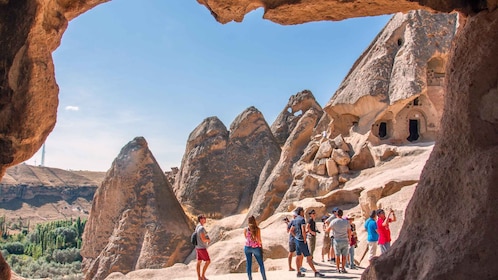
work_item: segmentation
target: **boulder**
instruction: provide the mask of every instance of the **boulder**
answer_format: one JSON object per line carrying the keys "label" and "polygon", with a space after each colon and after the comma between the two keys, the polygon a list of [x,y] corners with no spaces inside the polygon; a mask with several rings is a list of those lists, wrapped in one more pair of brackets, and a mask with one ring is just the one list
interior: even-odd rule
{"label": "boulder", "polygon": [[319,159],[328,158],[330,157],[334,148],[335,148],[330,140],[326,139],[326,140],[321,141],[320,146],[316,154],[315,159]]}
{"label": "boulder", "polygon": [[327,159],[323,158],[321,159],[315,159],[313,163],[313,173],[317,174],[318,175],[325,175],[327,171],[326,168],[326,163]]}
{"label": "boulder", "polygon": [[340,166],[347,166],[349,163],[351,159],[348,153],[341,149],[334,149],[332,153],[331,158]]}
{"label": "boulder", "polygon": [[351,159],[351,160],[349,164],[349,169],[355,171],[361,170],[373,167],[375,166],[375,161],[367,143],[365,143],[357,154],[356,152]]}
{"label": "boulder", "polygon": [[339,174],[339,170],[337,165],[335,161],[333,159],[329,158],[330,159],[327,159],[325,163],[327,171],[327,175],[330,177],[334,176],[338,174]]}

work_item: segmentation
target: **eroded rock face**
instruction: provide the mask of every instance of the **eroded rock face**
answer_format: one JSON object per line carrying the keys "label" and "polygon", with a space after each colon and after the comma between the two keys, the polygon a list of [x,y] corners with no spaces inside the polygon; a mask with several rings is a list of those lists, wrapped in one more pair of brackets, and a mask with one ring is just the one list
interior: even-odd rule
{"label": "eroded rock face", "polygon": [[[478,15],[469,18],[457,38],[458,46],[453,51],[447,71],[453,73],[448,80],[446,105],[442,123],[442,128],[432,154],[425,167],[419,183],[406,213],[405,222],[398,239],[390,252],[376,260],[364,274],[362,279],[405,279],[408,274],[410,279],[494,279],[498,274],[496,248],[498,241],[495,230],[498,223],[498,213],[497,209],[498,193],[497,183],[498,179],[498,122],[497,114],[498,102],[498,55],[498,10],[491,12],[482,12]],[[445,217],[439,214],[442,209],[451,216]],[[493,106],[494,117],[490,117],[490,106]],[[489,106],[483,104],[490,101]]]}
{"label": "eroded rock face", "polygon": [[186,151],[182,160],[181,170],[176,179],[174,189],[179,200],[190,212],[198,214],[202,213],[214,217],[219,217],[239,213],[249,207],[254,191],[261,180],[265,180],[268,175],[268,171],[274,167],[280,155],[280,148],[262,114],[255,107],[250,107],[240,114],[232,123],[228,132],[220,120],[215,117],[205,119],[189,136]]}
{"label": "eroded rock face", "polygon": [[4,279],[8,280],[11,279],[11,272],[10,268],[1,253],[0,256],[0,279]]}
{"label": "eroded rock face", "polygon": [[79,197],[92,197],[105,176],[105,172],[87,172],[69,171],[56,168],[52,168],[37,166],[32,166],[23,164],[9,168],[0,183],[1,202],[7,202],[16,199],[31,199],[43,196],[60,197],[60,199],[67,200],[75,199]]}
{"label": "eroded rock face", "polygon": [[59,45],[63,33],[67,27],[68,21],[78,15],[107,0],[98,0],[76,1],[66,0],[64,1],[1,1],[0,6],[0,43],[2,50],[0,57],[0,176],[4,174],[6,168],[28,159],[39,149],[55,125],[58,102],[58,88],[54,75],[54,67],[51,54]]}
{"label": "eroded rock face", "polygon": [[108,172],[104,181],[95,194],[91,211],[84,232],[81,253],[84,259],[83,264],[85,279],[103,279],[111,273],[117,271],[125,273],[138,269],[151,268],[162,268],[184,260],[193,249],[189,240],[194,224],[188,219],[176,198],[166,178],[149,149],[144,138],[137,137],[123,148]]}
{"label": "eroded rock face", "polygon": [[[296,24],[313,21],[326,20],[341,20],[349,18],[376,15],[388,14],[402,11],[406,12],[410,10],[423,9],[424,7],[415,1],[406,1],[402,0],[394,2],[387,0],[378,0],[365,3],[354,1],[303,0],[305,1],[283,0],[276,1],[272,0],[199,0],[197,1],[204,5],[209,9],[216,20],[222,23],[233,21],[241,22],[246,14],[258,8],[265,8],[264,18],[283,25]],[[436,7],[447,11],[451,11],[451,7],[441,1],[432,1],[438,2]]]}
{"label": "eroded rock face", "polygon": [[286,107],[282,111],[277,117],[271,127],[271,131],[277,140],[280,145],[283,146],[301,118],[308,109],[314,108],[320,111],[322,110],[320,105],[316,101],[311,91],[307,90],[304,90],[290,97]]}
{"label": "eroded rock face", "polygon": [[386,26],[369,47],[355,63],[348,74],[324,109],[332,119],[332,136],[341,134],[345,136],[349,135],[351,129],[360,134],[371,133],[369,141],[376,145],[382,143],[399,144],[420,141],[433,141],[439,128],[445,93],[444,84],[447,74],[445,69],[449,52],[457,27],[457,14],[434,14],[424,11],[412,11],[406,14],[399,13],[393,16]]}
{"label": "eroded rock face", "polygon": [[[300,159],[313,133],[313,129],[323,113],[321,109],[311,108],[305,112],[299,120],[296,126],[282,148],[282,152],[279,160],[266,181],[255,190],[248,216],[253,215],[259,220],[264,220],[272,215],[282,202],[283,195],[286,193],[291,185],[293,177],[291,171],[292,165]],[[284,200],[285,205],[291,200]],[[286,207],[281,205],[281,208]]]}

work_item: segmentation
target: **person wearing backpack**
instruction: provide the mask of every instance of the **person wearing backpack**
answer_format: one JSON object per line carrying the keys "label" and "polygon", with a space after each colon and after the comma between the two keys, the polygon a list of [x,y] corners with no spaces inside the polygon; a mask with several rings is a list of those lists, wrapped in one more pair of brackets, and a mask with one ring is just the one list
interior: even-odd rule
{"label": "person wearing backpack", "polygon": [[[196,227],[195,232],[197,238],[196,243],[195,250],[196,248],[197,262],[196,270],[197,272],[198,280],[207,280],[205,273],[210,263],[210,257],[208,253],[207,248],[210,242],[210,239],[203,225],[206,223],[206,217],[202,214],[197,217],[199,223]],[[201,265],[204,260],[205,263],[202,269],[202,274],[201,271]]]}
{"label": "person wearing backpack", "polygon": [[255,258],[259,265],[260,270],[263,280],[267,280],[263,259],[263,251],[262,246],[261,231],[257,224],[256,220],[254,216],[250,216],[248,219],[248,227],[244,229],[245,244],[244,251],[246,258],[246,270],[249,280],[252,280],[252,254]]}

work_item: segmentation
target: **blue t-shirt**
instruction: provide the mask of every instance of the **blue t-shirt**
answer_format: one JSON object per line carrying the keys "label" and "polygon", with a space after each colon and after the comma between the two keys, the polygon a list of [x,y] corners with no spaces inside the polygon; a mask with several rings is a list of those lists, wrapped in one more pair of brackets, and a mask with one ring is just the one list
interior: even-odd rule
{"label": "blue t-shirt", "polygon": [[295,239],[299,240],[300,241],[304,241],[304,239],[302,229],[302,225],[305,225],[305,221],[303,217],[298,215],[292,222],[292,224],[294,227]]}
{"label": "blue t-shirt", "polygon": [[366,229],[368,234],[367,241],[371,242],[378,241],[379,237],[379,236],[376,230],[377,230],[377,225],[376,221],[371,218],[370,218],[366,220],[365,225],[365,229]]}

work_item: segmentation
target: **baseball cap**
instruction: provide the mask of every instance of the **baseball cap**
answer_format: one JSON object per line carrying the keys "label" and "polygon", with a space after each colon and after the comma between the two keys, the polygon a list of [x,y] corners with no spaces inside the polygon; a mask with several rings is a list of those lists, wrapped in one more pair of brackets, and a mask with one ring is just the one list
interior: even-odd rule
{"label": "baseball cap", "polygon": [[334,207],[332,211],[332,212],[336,212],[340,209],[338,207]]}

